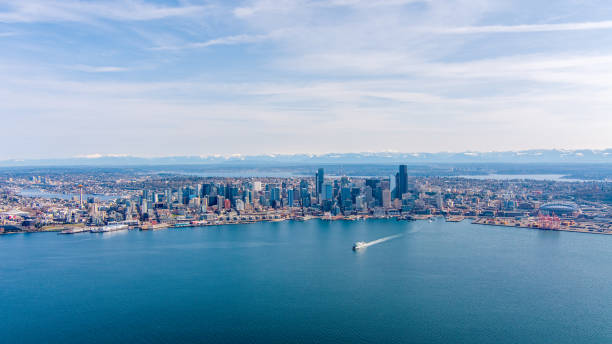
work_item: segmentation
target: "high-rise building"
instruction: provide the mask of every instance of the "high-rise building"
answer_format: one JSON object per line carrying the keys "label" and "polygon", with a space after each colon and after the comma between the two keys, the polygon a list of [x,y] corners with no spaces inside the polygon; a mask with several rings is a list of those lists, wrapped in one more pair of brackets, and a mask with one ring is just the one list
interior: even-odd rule
{"label": "high-rise building", "polygon": [[83,205],[83,185],[81,184],[80,183],[78,187],[79,189],[79,205],[82,209]]}
{"label": "high-rise building", "polygon": [[333,198],[333,185],[330,183],[324,183],[322,187],[322,192],[321,192],[323,201],[324,200],[332,200]]}
{"label": "high-rise building", "polygon": [[292,207],[294,202],[294,191],[293,189],[289,189],[288,191],[287,189],[287,193],[288,205],[290,207]]}
{"label": "high-rise building", "polygon": [[281,199],[281,195],[280,188],[276,187],[272,187],[270,191],[270,201],[278,201]]}
{"label": "high-rise building", "polygon": [[203,212],[207,212],[208,204],[208,197],[203,197],[205,198],[202,198],[200,203],[201,207],[201,211]]}
{"label": "high-rise building", "polygon": [[360,195],[356,197],[355,201],[355,205],[358,210],[366,210],[367,208],[365,197],[365,195]]}
{"label": "high-rise building", "polygon": [[391,205],[391,194],[389,189],[383,189],[382,192],[382,206],[385,208],[389,208]]}
{"label": "high-rise building", "polygon": [[251,203],[252,197],[252,192],[249,190],[247,190],[243,195],[243,200],[245,204],[245,206]]}
{"label": "high-rise building", "polygon": [[239,211],[244,211],[245,209],[245,205],[243,201],[239,199],[238,199],[235,201],[236,205],[236,210]]}
{"label": "high-rise building", "polygon": [[321,198],[321,194],[323,191],[322,186],[323,188],[324,180],[324,170],[323,168],[319,168],[317,173],[316,174],[316,181],[315,179],[316,187],[316,196],[317,202],[320,202]]}
{"label": "high-rise building", "polygon": [[172,201],[172,190],[168,189],[166,189],[164,193],[164,199],[166,203],[166,207],[169,209],[170,209]]}
{"label": "high-rise building", "polygon": [[341,190],[340,194],[340,198],[343,203],[348,200],[350,200],[352,201],[351,193],[351,189],[347,187],[342,187]]}
{"label": "high-rise building", "polygon": [[253,191],[257,192],[262,190],[262,183],[260,181],[256,181],[254,182],[253,183]]}
{"label": "high-rise building", "polygon": [[399,165],[399,171],[396,175],[396,189],[395,187],[396,192],[395,197],[399,199],[401,199],[403,194],[405,194],[408,190],[408,184],[407,165]]}

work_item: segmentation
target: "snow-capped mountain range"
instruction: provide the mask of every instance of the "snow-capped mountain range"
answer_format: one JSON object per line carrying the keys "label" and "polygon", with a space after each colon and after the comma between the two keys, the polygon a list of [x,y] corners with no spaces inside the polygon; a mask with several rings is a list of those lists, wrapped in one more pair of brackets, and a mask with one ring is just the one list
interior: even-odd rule
{"label": "snow-capped mountain range", "polygon": [[94,154],[76,157],[59,159],[16,159],[0,161],[0,166],[96,166],[115,165],[119,166],[134,165],[183,165],[206,164],[349,164],[389,164],[404,163],[408,164],[429,163],[612,163],[612,149],[598,150],[573,150],[541,149],[535,150],[493,152],[478,152],[474,151],[458,152],[416,153],[380,152],[309,154],[287,154],[243,155],[235,154],[227,156],[216,155],[202,156],[181,156],[155,157],[149,158],[115,154]]}

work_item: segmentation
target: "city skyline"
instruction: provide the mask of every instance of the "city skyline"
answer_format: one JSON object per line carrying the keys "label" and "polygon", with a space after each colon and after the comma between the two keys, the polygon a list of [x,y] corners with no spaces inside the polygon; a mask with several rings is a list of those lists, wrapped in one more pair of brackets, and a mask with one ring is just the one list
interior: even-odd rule
{"label": "city skyline", "polygon": [[376,1],[198,1],[78,1],[4,0],[0,2],[0,69],[4,81],[0,96],[0,111],[5,119],[0,160],[113,154],[139,156],[209,155],[381,151],[504,151],[540,148],[603,149],[612,146],[608,133],[612,128],[609,113],[612,76],[607,67],[612,58],[610,39],[612,5],[602,1],[541,3],[524,1],[430,1],[408,0]]}
{"label": "city skyline", "polygon": [[[312,342],[321,343],[409,343],[421,338],[424,342],[522,343],[607,343],[612,335],[606,322],[592,322],[610,309],[609,287],[612,283],[609,265],[597,263],[609,253],[612,230],[612,184],[607,180],[565,179],[578,176],[516,175],[510,178],[439,176],[408,165],[389,165],[380,176],[334,174],[334,169],[310,167],[304,176],[207,176],[118,167],[110,168],[20,168],[0,169],[0,274],[6,282],[2,288],[3,311],[9,315],[0,325],[3,338],[12,343],[148,342],[153,343],[242,343]],[[593,166],[576,165],[578,170],[591,173]]]}
{"label": "city skyline", "polygon": [[434,216],[444,216],[448,222],[459,222],[466,218],[474,218],[474,223],[596,233],[606,233],[612,230],[609,221],[604,219],[610,213],[606,196],[610,189],[607,181],[597,181],[593,184],[579,180],[544,175],[542,181],[518,175],[510,179],[415,175],[406,164],[394,165],[395,175],[374,175],[366,176],[326,175],[325,168],[319,166],[314,173],[298,176],[255,177],[225,176],[201,176],[179,173],[134,172],[130,169],[117,168],[105,174],[89,169],[19,169],[3,171],[2,192],[0,199],[0,233],[62,231],[63,234],[94,233],[139,229],[143,230],[291,220],[304,221],[316,218],[326,220],[359,220],[395,217],[399,220],[430,219]]}
{"label": "city skyline", "polygon": [[611,343],[612,326],[601,320],[612,316],[612,267],[598,262],[611,253],[612,225],[612,0],[0,0],[0,119],[0,270],[2,310],[1,342],[14,343],[411,343]]}

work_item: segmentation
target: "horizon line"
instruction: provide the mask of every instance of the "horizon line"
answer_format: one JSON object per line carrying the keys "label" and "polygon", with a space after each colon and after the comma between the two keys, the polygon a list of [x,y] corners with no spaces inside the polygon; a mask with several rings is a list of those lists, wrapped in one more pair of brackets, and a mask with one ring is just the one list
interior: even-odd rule
{"label": "horizon line", "polygon": [[359,154],[360,155],[380,155],[384,154],[401,155],[410,155],[416,158],[422,155],[457,154],[459,155],[474,156],[481,154],[510,153],[525,153],[553,151],[564,153],[579,153],[587,151],[595,153],[608,153],[605,151],[612,151],[612,148],[595,149],[587,148],[575,149],[553,148],[541,148],[510,150],[496,150],[484,151],[474,150],[452,151],[402,151],[392,150],[370,151],[324,152],[326,153],[265,153],[243,154],[239,153],[225,154],[210,154],[206,155],[202,154],[164,155],[153,156],[135,155],[130,154],[100,153],[88,154],[65,157],[33,158],[9,158],[1,159],[0,162],[50,161],[55,160],[89,160],[93,161],[106,158],[115,159],[141,159],[146,160],[180,158],[219,159],[231,160],[232,159],[241,159],[257,157],[270,157],[268,158],[299,156],[307,156],[312,158],[339,155]]}

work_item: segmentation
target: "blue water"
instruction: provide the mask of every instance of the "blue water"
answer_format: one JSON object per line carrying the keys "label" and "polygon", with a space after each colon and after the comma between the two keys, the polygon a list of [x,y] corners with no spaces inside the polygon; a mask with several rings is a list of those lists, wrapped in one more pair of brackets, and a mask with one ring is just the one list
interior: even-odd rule
{"label": "blue water", "polygon": [[[451,343],[612,343],[612,236],[566,233],[473,225],[468,223],[376,221],[356,222],[326,222],[320,221],[269,223],[189,229],[63,236],[52,233],[0,235],[0,343]],[[404,235],[357,252],[350,251],[354,241],[369,241],[396,234]]]}
{"label": "blue water", "polygon": [[556,174],[488,174],[486,175],[462,175],[457,177],[470,179],[489,180],[527,180],[544,181],[567,182],[581,182],[594,181],[596,180],[578,179],[568,178],[564,175]]}
{"label": "blue water", "polygon": [[[55,199],[70,200],[76,197],[78,198],[80,194],[66,193],[66,194],[54,192],[50,192],[40,189],[21,189],[18,194],[22,196],[29,197],[37,197],[42,198]],[[119,198],[120,196],[103,195],[89,194],[83,194],[83,199],[85,200],[90,197],[91,197],[105,201],[109,200],[113,200]]]}

